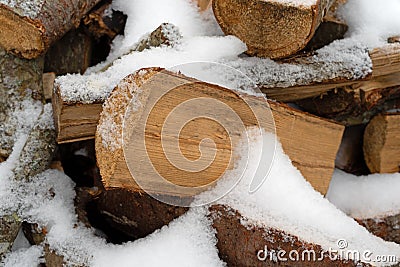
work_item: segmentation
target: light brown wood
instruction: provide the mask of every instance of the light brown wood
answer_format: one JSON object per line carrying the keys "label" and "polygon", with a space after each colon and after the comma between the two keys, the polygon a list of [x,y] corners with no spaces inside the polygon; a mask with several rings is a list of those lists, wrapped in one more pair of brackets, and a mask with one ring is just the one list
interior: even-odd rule
{"label": "light brown wood", "polygon": [[[239,96],[232,91],[218,86],[200,82],[185,84],[192,79],[167,72],[157,81],[151,80],[153,75],[160,70],[154,69],[145,74],[146,78],[141,78],[137,75],[130,75],[115,89],[104,106],[96,135],[96,154],[103,181],[106,188],[122,188],[134,191],[142,191],[131,176],[125,158],[129,162],[135,157],[139,157],[139,148],[125,150],[124,156],[122,144],[122,118],[133,95],[141,101],[141,107],[132,118],[126,118],[127,121],[134,121],[132,129],[145,124],[149,126],[146,135],[146,151],[156,166],[157,171],[163,174],[170,181],[183,186],[197,186],[211,183],[232,167],[232,162],[227,161],[232,153],[232,149],[224,131],[210,121],[197,121],[183,130],[179,140],[182,153],[189,158],[197,160],[199,140],[207,136],[215,141],[218,152],[212,167],[203,172],[196,173],[196,181],[193,181],[193,173],[186,173],[164,164],[163,151],[160,145],[160,130],[164,117],[168,115],[168,109],[188,98],[197,97],[208,97],[220,99],[238,113],[245,125],[255,125],[253,114],[240,100]],[[327,191],[334,166],[334,162],[344,129],[342,126],[293,109],[285,105],[274,102],[269,102],[276,125],[276,131],[285,151],[310,183],[324,195]],[[183,89],[172,94],[158,106],[154,116],[145,123],[141,121],[141,115],[149,104],[153,91],[161,90],[160,87],[172,85],[181,85]],[[163,194],[182,197],[181,192],[170,191],[159,185],[157,179],[149,176],[152,193]],[[267,103],[263,98],[252,97],[257,110],[268,112]],[[139,136],[138,132],[134,131],[131,135],[124,133],[124,141],[130,144],[136,144],[129,136]],[[142,88],[144,80],[150,80],[151,87]],[[238,130],[235,134],[228,136],[237,141],[239,137]],[[175,137],[171,136],[165,140],[171,143]],[[135,88],[139,88],[139,93],[135,94]],[[114,120],[110,129],[110,119]]]}
{"label": "light brown wood", "polygon": [[204,11],[210,8],[211,8],[212,0],[194,0],[196,1],[200,11]]}
{"label": "light brown wood", "polygon": [[363,146],[365,159],[369,168],[372,173],[395,173],[400,171],[400,113],[389,113],[383,114],[377,116],[371,120],[366,129],[364,136],[364,144]]}
{"label": "light brown wood", "polygon": [[248,45],[248,54],[264,57],[277,58],[281,58],[289,56],[304,48],[313,36],[316,30],[322,21],[325,14],[332,4],[333,0],[316,0],[314,5],[308,6],[297,4],[288,5],[277,1],[251,0],[252,1],[230,0],[213,0],[213,10],[217,20],[225,34],[236,36]]}
{"label": "light brown wood", "polygon": [[38,1],[29,0],[24,6],[18,2],[14,5],[10,5],[0,4],[0,45],[7,51],[28,59],[36,58],[44,54],[50,46],[64,35],[68,31],[79,26],[81,18],[101,0],[84,0],[62,1],[52,1],[48,0]]}
{"label": "light brown wood", "polygon": [[47,72],[49,73],[44,73],[42,77],[43,83],[43,94],[46,101],[52,99],[53,90],[54,88],[54,84],[56,76],[54,72]]}

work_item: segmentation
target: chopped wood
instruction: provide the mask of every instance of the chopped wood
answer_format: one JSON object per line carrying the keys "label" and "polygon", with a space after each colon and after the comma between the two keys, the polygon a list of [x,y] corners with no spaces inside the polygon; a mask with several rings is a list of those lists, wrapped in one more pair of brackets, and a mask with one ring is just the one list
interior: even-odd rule
{"label": "chopped wood", "polygon": [[348,173],[351,173],[357,175],[368,175],[369,171],[364,159],[363,146],[363,140],[365,125],[359,125],[355,126],[346,127],[344,132],[341,144],[336,158],[335,163],[336,168],[343,170]]}
{"label": "chopped wood", "polygon": [[400,113],[386,113],[374,117],[368,125],[365,131],[364,138],[364,154],[367,165],[372,173],[395,173],[400,172]]}
{"label": "chopped wood", "polygon": [[389,75],[398,73],[400,68],[400,43],[395,44],[389,44],[369,51],[369,56],[372,62],[372,75],[364,77],[361,81],[358,79],[344,79],[339,76],[334,79],[326,79],[316,82],[308,82],[307,84],[303,85],[294,84],[293,86],[289,86],[283,87],[278,85],[271,87],[261,86],[261,89],[269,98],[285,102],[291,102],[314,97],[318,97],[331,90],[351,86],[357,88],[366,85],[371,77],[374,84],[377,78],[379,80],[386,78],[378,78],[380,77]]}
{"label": "chopped wood", "polygon": [[295,101],[296,103],[308,112],[334,120],[348,126],[368,123],[372,117],[379,113],[396,108],[400,103],[400,71],[389,75],[374,77],[369,81],[361,82],[332,90],[322,95],[307,99]]}
{"label": "chopped wood", "polygon": [[[328,253],[322,249],[319,245],[306,242],[299,239],[298,237],[290,235],[280,230],[266,226],[262,227],[255,225],[250,225],[244,226],[241,222],[246,221],[247,218],[243,216],[237,211],[229,207],[220,205],[214,205],[210,207],[210,217],[212,220],[212,227],[216,230],[217,246],[220,258],[226,262],[228,266],[252,266],[256,267],[269,266],[297,266],[301,267],[306,266],[366,266],[351,260],[347,261],[339,258],[333,261],[329,258]],[[279,261],[277,255],[264,253],[267,246],[268,252],[283,250],[287,252],[287,258],[290,251],[295,251],[300,255],[308,255],[306,251],[314,251],[318,259],[324,256],[319,260],[313,260],[312,255],[309,255],[310,258],[304,257],[304,260],[294,261]]]}
{"label": "chopped wood", "polygon": [[338,16],[337,12],[339,7],[347,2],[347,0],[334,0],[326,15],[324,17],[322,22],[316,31],[313,37],[307,45],[305,50],[315,50],[323,47],[324,46],[329,44],[334,41],[339,39],[343,39],[345,34],[348,30],[348,26],[345,21]]}
{"label": "chopped wood", "polygon": [[127,16],[120,11],[116,11],[111,9],[111,1],[107,0],[102,2],[94,8],[84,17],[82,21],[85,26],[90,34],[97,39],[107,36],[111,40],[115,38],[119,34],[123,33],[126,24]]}
{"label": "chopped wood", "polygon": [[[100,113],[102,109],[102,104],[106,97],[104,94],[96,101],[92,101],[90,105],[86,105],[82,102],[69,100],[63,97],[63,85],[59,83],[56,83],[52,99],[54,114],[54,119],[57,131],[57,140],[58,144],[93,139],[96,129]],[[172,45],[180,39],[180,34],[178,29],[173,25],[169,23],[163,23],[151,33],[143,37],[127,54],[139,51],[142,51],[151,47],[155,47],[165,45]],[[105,65],[99,73],[103,73],[109,69],[113,64],[113,62]],[[85,113],[79,113],[83,111]]]}
{"label": "chopped wood", "polygon": [[7,51],[28,59],[36,58],[44,54],[50,46],[64,35],[68,31],[79,26],[81,18],[101,0],[74,0],[72,1],[42,1],[33,5],[13,1],[8,4],[1,3],[0,6],[0,37],[0,45]]}
{"label": "chopped wood", "polygon": [[97,203],[97,208],[101,214],[101,215],[109,224],[111,226],[133,239],[142,238],[152,233],[156,230],[168,224],[172,221],[186,212],[187,208],[173,206],[160,202],[147,194],[130,192],[122,188],[116,189],[108,190],[99,196]]}
{"label": "chopped wood", "polygon": [[53,72],[57,75],[64,75],[68,73],[81,73],[83,74],[90,65],[92,53],[92,39],[88,34],[84,32],[82,28],[78,28],[70,31],[58,41],[54,43],[46,53],[44,69],[45,72]]}
{"label": "chopped wood", "polygon": [[[274,102],[269,102],[275,121],[277,134],[285,151],[310,183],[324,195],[327,191],[334,166],[334,162],[344,130],[343,126],[330,122],[290,108],[285,105]],[[135,75],[130,75],[116,88],[104,106],[96,135],[96,151],[98,164],[105,187],[109,189],[114,188],[122,188],[137,192],[142,192],[141,188],[136,184],[129,171],[124,156],[122,144],[122,119],[129,102],[133,96],[131,90],[142,85],[146,79],[149,79],[162,70],[156,69],[139,70]],[[240,108],[240,99],[237,94],[230,90],[214,85],[203,83],[197,81],[195,85],[187,86],[185,94],[193,95],[200,94],[205,97],[217,97],[236,110],[243,110],[238,112],[248,126],[256,125],[247,114],[244,107]],[[151,81],[155,88],[161,88],[175,83],[179,84],[194,80],[163,70],[163,79],[156,79]],[[164,174],[169,174],[168,179],[180,185],[193,186],[192,174],[177,174],[170,170]],[[197,173],[198,181],[202,184],[207,184],[214,181],[216,175],[205,172],[201,174]],[[156,193],[182,197],[181,192],[170,192],[166,188],[154,186],[151,190]],[[222,169],[217,169],[226,166],[226,157],[222,157],[219,167],[213,169],[214,174],[223,173]],[[266,108],[267,104],[263,98],[254,97],[254,101],[261,107]],[[213,127],[209,126],[197,126],[205,133],[207,127],[210,131],[209,136],[214,136]],[[228,148],[223,139],[214,138],[221,144],[222,154]],[[190,153],[198,149],[196,144],[192,149],[189,143],[184,150]],[[136,98],[150,93],[150,89],[146,87],[147,93],[135,95]],[[181,99],[182,95],[177,93],[172,99]],[[143,109],[148,99],[144,98],[141,102]],[[111,131],[109,127],[110,122],[113,126]],[[135,116],[139,116],[141,108]],[[154,132],[153,136],[160,136]],[[192,130],[196,133],[195,126]],[[160,111],[159,114],[167,114]],[[144,77],[137,73],[142,73]],[[151,130],[156,132],[156,128]]]}
{"label": "chopped wood", "polygon": [[55,78],[56,80],[56,75],[54,72],[51,72],[47,73],[43,73],[42,79],[43,85],[43,91],[44,97],[46,101],[50,100],[51,101],[53,93]]}
{"label": "chopped wood", "polygon": [[394,242],[400,245],[400,214],[397,215],[389,216],[382,218],[358,219],[355,220],[364,227],[373,234],[389,242]]}
{"label": "chopped wood", "polygon": [[213,10],[216,18],[223,31],[228,35],[234,35],[246,43],[248,49],[247,53],[261,57],[282,58],[292,55],[304,48],[311,39],[322,21],[324,16],[334,0],[316,0],[314,4],[304,4],[299,1],[291,5],[277,1],[273,1],[253,0],[249,1],[231,0],[213,0]]}

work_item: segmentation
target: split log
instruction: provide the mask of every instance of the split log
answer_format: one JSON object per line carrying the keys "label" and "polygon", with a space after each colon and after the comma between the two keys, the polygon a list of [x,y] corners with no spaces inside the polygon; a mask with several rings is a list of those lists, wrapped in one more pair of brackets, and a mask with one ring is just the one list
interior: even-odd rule
{"label": "split log", "polygon": [[378,76],[373,78],[369,81],[359,83],[332,90],[323,95],[307,99],[297,101],[296,103],[308,112],[313,114],[331,119],[348,126],[364,124],[370,121],[372,117],[379,113],[396,108],[400,103],[400,72],[382,76]]}
{"label": "split log", "polygon": [[23,3],[13,1],[8,4],[0,4],[0,38],[0,45],[7,51],[28,59],[36,58],[44,54],[50,46],[64,35],[68,31],[79,26],[81,18],[101,0],[90,0],[58,1],[40,1],[40,3],[31,0]]}
{"label": "split log", "polygon": [[351,126],[346,128],[344,132],[341,144],[336,158],[335,163],[336,168],[343,170],[348,173],[351,173],[357,175],[366,175],[370,173],[364,159],[363,146],[363,140],[365,128],[365,125],[358,125],[356,126]]}
{"label": "split log", "polygon": [[234,35],[247,44],[248,49],[247,53],[261,57],[282,58],[292,55],[304,48],[311,39],[334,0],[316,0],[312,3],[298,1],[291,4],[284,3],[277,1],[270,1],[254,0],[250,1],[230,0],[213,0],[213,6],[214,14],[223,31],[228,35]]}
{"label": "split log", "polygon": [[0,49],[0,80],[2,81],[0,84],[0,151],[2,157],[7,158],[12,151],[15,139],[14,137],[18,121],[15,114],[15,110],[22,110],[22,100],[30,99],[42,101],[43,97],[42,86],[43,58],[32,60],[21,59],[6,53],[4,50]]}
{"label": "split log", "polygon": [[[273,87],[267,86],[260,86],[260,88],[269,98],[285,102],[293,102],[299,100],[315,97],[318,97],[331,90],[335,89],[339,89],[344,87],[349,88],[358,88],[364,86],[368,86],[368,81],[345,79],[339,77],[335,79],[327,79],[317,82],[310,81],[306,84],[296,84],[284,87],[278,85]],[[376,83],[385,83],[385,80],[390,79],[390,77],[394,77],[400,68],[400,46],[399,42],[394,44],[388,44],[378,48],[369,51],[369,56],[372,62],[372,75],[364,78],[368,80],[372,79],[372,84],[377,90]],[[393,84],[396,80],[389,81],[389,86],[399,85],[399,83]],[[304,61],[304,58],[299,59]]]}
{"label": "split log", "polygon": [[[366,266],[363,264],[352,261],[342,260],[338,258],[334,260],[330,259],[327,252],[322,250],[322,248],[318,245],[305,242],[278,229],[255,226],[244,226],[241,222],[247,220],[239,212],[228,207],[219,205],[214,205],[210,207],[210,216],[213,228],[215,228],[218,241],[217,246],[220,258],[230,266],[297,266],[301,267],[306,266]],[[281,250],[288,252],[283,256],[279,256],[288,258],[291,251],[296,251],[300,257],[305,254],[304,260],[292,261],[279,261],[276,254],[268,254],[275,250],[276,253]],[[315,257],[323,259],[318,260],[314,260],[313,255],[306,252],[312,250],[315,252]],[[264,253],[267,246],[268,252]]]}
{"label": "split log", "polygon": [[[62,89],[59,84],[56,84],[52,94],[54,94],[52,98],[54,114],[54,119],[57,131],[57,140],[58,144],[93,139],[102,107],[102,101],[99,100],[94,102],[90,105],[86,105],[82,103],[76,103],[64,99],[61,93]],[[164,23],[151,33],[143,37],[127,54],[135,52],[139,52],[152,47],[156,47],[164,45],[174,45],[178,40],[175,38],[179,38],[179,30],[173,25],[168,23]],[[100,71],[101,74],[112,66],[113,62],[105,65]],[[171,32],[176,33],[174,36],[168,36]]]}
{"label": "split log", "polygon": [[56,74],[53,72],[49,72],[51,73],[44,73],[42,77],[43,86],[43,90],[44,98],[46,101],[51,101],[54,87],[54,83],[56,78]]}
{"label": "split log", "polygon": [[70,31],[64,36],[59,40],[53,44],[47,52],[45,57],[45,61],[44,72],[53,72],[57,75],[64,75],[68,73],[79,73],[83,74],[90,65],[91,61],[92,49],[92,41],[89,35],[84,32],[82,28],[78,28],[77,30],[74,29]]}
{"label": "split log", "polygon": [[379,115],[372,119],[365,130],[364,139],[364,154],[367,165],[372,173],[393,173],[400,172],[400,138],[399,134],[400,130],[400,113],[388,113]]}
{"label": "split log", "polygon": [[[275,121],[276,131],[285,151],[310,183],[322,194],[326,193],[334,167],[334,162],[341,139],[344,127],[339,125],[290,108],[285,105],[269,102]],[[132,97],[132,91],[137,87],[141,87],[145,81],[161,71],[157,69],[140,70],[134,75],[130,75],[116,87],[104,107],[96,135],[96,149],[97,159],[104,185],[108,189],[122,188],[135,192],[143,192],[131,176],[124,156],[122,144],[122,118]],[[203,97],[224,99],[224,103],[236,110],[247,126],[256,125],[247,109],[241,105],[239,96],[231,90],[197,81],[193,85],[185,87],[188,93],[183,94],[177,93],[173,98],[169,98],[172,102],[182,100],[182,96],[195,96],[200,93]],[[194,136],[198,129],[202,129],[202,134],[206,134],[220,145],[222,153],[230,152],[222,135],[214,136],[213,130],[219,130],[208,123],[202,126],[198,125],[191,130],[183,140],[198,140]],[[195,80],[166,71],[162,71],[162,79],[156,78],[151,81],[153,88],[162,88],[173,84],[177,85]],[[212,183],[215,179],[215,174],[223,173],[223,168],[227,166],[225,160],[231,156],[226,155],[221,158],[220,167],[212,169],[209,173],[205,172],[201,174],[197,173],[198,180],[202,184]],[[177,175],[173,170],[163,172],[169,174],[168,179],[180,185],[193,186],[192,173],[181,174]],[[162,187],[153,186],[152,193],[165,194],[169,196],[188,197],[178,192],[166,192],[170,190]],[[187,143],[185,148],[190,158],[195,156],[193,151],[199,149],[194,143],[193,147]],[[260,107],[267,108],[267,103],[263,98],[254,97],[253,101]],[[141,94],[134,97],[142,97],[142,108],[146,106],[146,97]],[[141,89],[146,91],[145,95],[150,94],[151,88]],[[159,114],[169,114],[162,108]],[[157,137],[157,127],[152,130]],[[145,143],[150,143],[154,141],[148,140]],[[154,148],[158,147],[153,142]],[[143,77],[137,73],[143,73]],[[109,129],[111,122],[112,130]],[[115,114],[122,114],[116,117]],[[205,129],[209,129],[209,134]],[[295,134],[298,138],[293,138]],[[267,113],[267,109],[263,112]]]}
{"label": "split log", "polygon": [[123,33],[126,24],[127,16],[120,11],[116,11],[111,9],[111,0],[103,1],[105,3],[101,3],[96,7],[89,12],[82,20],[83,24],[91,35],[96,39],[99,39],[107,35],[109,41],[113,40],[117,35]]}

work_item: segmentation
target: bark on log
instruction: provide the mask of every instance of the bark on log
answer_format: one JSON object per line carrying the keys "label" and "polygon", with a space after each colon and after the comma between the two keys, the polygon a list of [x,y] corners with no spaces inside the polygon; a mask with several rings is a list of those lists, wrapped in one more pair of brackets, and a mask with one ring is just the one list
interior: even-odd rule
{"label": "bark on log", "polygon": [[90,36],[84,32],[82,28],[78,28],[70,31],[58,41],[53,44],[47,52],[45,58],[44,72],[53,72],[57,75],[64,75],[68,73],[79,73],[83,74],[90,65],[92,52],[92,41]]}
{"label": "bark on log", "polygon": [[14,137],[17,126],[18,119],[13,115],[15,110],[22,109],[22,101],[26,99],[43,100],[42,84],[43,62],[43,58],[32,60],[21,59],[6,53],[4,50],[0,49],[0,132],[0,150],[2,158],[7,158],[12,151],[15,139]]}
{"label": "bark on log", "polygon": [[[285,102],[293,102],[299,100],[315,97],[318,97],[331,90],[343,88],[359,88],[365,86],[370,87],[374,86],[374,88],[378,90],[377,83],[384,85],[385,81],[391,77],[399,73],[400,65],[400,46],[399,42],[394,44],[388,44],[378,48],[369,51],[369,55],[372,61],[373,69],[372,76],[367,78],[367,80],[372,79],[370,86],[368,81],[353,81],[344,79],[330,80],[329,79],[318,83],[314,82],[307,85],[295,85],[287,87],[282,87],[278,86],[272,87],[262,87],[260,88],[269,98]],[[390,81],[387,87],[391,87],[399,84],[397,79],[397,83],[394,83],[396,80]]]}
{"label": "bark on log", "polygon": [[254,0],[250,1],[230,0],[213,0],[213,8],[215,16],[225,34],[235,35],[247,44],[248,48],[247,54],[263,57],[278,58],[283,58],[292,55],[304,48],[311,39],[334,0],[316,0],[314,4],[310,5],[302,5],[301,3],[287,4],[276,1],[268,1]]}
{"label": "bark on log", "polygon": [[90,35],[97,39],[107,36],[111,42],[117,35],[123,33],[127,19],[126,15],[119,11],[115,11],[111,9],[111,0],[107,0],[102,2],[92,10],[84,17],[82,21],[88,31]]}
{"label": "bark on log", "polygon": [[400,130],[400,113],[388,113],[379,115],[372,119],[365,130],[364,139],[364,144],[363,146],[365,159],[369,168],[372,173],[395,173],[400,172],[400,138],[399,134]]}
{"label": "bark on log", "polygon": [[[54,119],[57,131],[57,140],[58,144],[93,139],[102,107],[102,103],[98,101],[90,105],[85,105],[81,103],[71,103],[62,98],[60,85],[56,85],[52,99],[54,114]],[[179,32],[177,28],[171,24],[167,23],[164,23],[151,33],[143,37],[141,41],[136,44],[128,53],[139,52],[152,47],[157,47],[163,45],[172,45],[179,40]],[[104,66],[100,72],[103,72],[112,66],[113,62]],[[167,34],[171,31],[177,35],[175,36],[170,36]]]}
{"label": "bark on log", "polygon": [[2,1],[0,4],[0,34],[0,44],[7,51],[28,59],[36,58],[44,54],[50,46],[64,35],[68,31],[79,26],[81,18],[101,0],[84,0],[62,1],[36,0],[29,0],[27,4],[13,1]]}
{"label": "bark on log", "polygon": [[313,37],[307,45],[305,50],[315,50],[323,47],[324,46],[329,44],[334,41],[339,39],[343,39],[345,34],[348,30],[348,26],[345,21],[338,16],[337,12],[339,7],[347,2],[347,0],[334,0],[326,15],[324,17],[322,22],[316,31]]}
{"label": "bark on log", "polygon": [[359,224],[363,226],[369,231],[373,234],[385,240],[390,242],[394,242],[400,244],[400,214],[398,215],[390,216],[383,218],[360,219],[356,219]]}
{"label": "bark on log", "polygon": [[[301,267],[308,266],[318,266],[322,267],[327,266],[366,266],[362,264],[352,261],[346,261],[339,259],[333,261],[329,258],[328,253],[323,251],[319,245],[307,243],[294,236],[289,235],[277,229],[265,227],[253,226],[245,226],[240,223],[246,219],[237,211],[225,206],[217,205],[213,205],[210,209],[210,218],[212,219],[218,241],[217,246],[219,252],[220,258],[226,262],[229,266],[252,266],[256,267],[260,266],[297,266]],[[289,252],[296,251],[300,257],[305,254],[304,260],[294,261],[279,261],[277,255],[260,253],[260,250],[265,250],[266,246],[269,252],[283,250],[287,252],[286,257],[289,257]],[[315,251],[316,257],[320,259],[323,254],[322,260],[313,260],[313,256],[306,253],[311,250]],[[265,257],[264,261],[258,259],[258,255],[262,259]],[[310,261],[306,256],[309,255]]]}
{"label": "bark on log", "polygon": [[323,95],[307,99],[297,101],[296,103],[308,112],[313,114],[331,119],[348,126],[364,124],[369,122],[372,117],[379,113],[399,107],[400,101],[400,71],[389,75],[371,78],[372,80],[335,89],[330,91]]}
{"label": "bark on log", "polygon": [[[295,110],[283,105],[273,102],[269,102],[274,117],[278,135],[285,151],[310,183],[322,194],[326,193],[334,167],[334,162],[343,132],[344,127]],[[133,90],[137,87],[141,87],[145,81],[160,71],[159,69],[140,70],[134,75],[129,76],[115,89],[105,105],[101,116],[96,137],[96,151],[98,164],[106,189],[121,188],[136,192],[142,192],[141,188],[136,184],[129,171],[124,156],[122,144],[122,120],[128,105],[133,96]],[[205,97],[214,97],[218,95],[218,99],[225,99],[226,103],[239,112],[246,125],[254,125],[250,115],[245,112],[246,108],[241,109],[239,98],[236,94],[227,89],[204,83],[198,83],[191,87],[186,87],[187,95],[200,93]],[[173,84],[180,84],[194,80],[168,72],[163,72],[163,78],[157,79],[151,81],[155,88]],[[192,174],[167,176],[169,180],[181,185],[193,186]],[[178,197],[187,197],[178,192],[167,192],[165,188],[153,186],[154,193]],[[197,173],[200,183],[214,182],[215,176],[205,172],[203,176]],[[254,98],[260,108],[267,105],[264,99]],[[221,161],[222,169],[214,168],[211,174],[220,173],[226,164]],[[197,126],[205,132],[214,128],[209,125]],[[216,145],[221,143],[221,147],[226,147],[221,136]],[[141,107],[145,107],[146,98],[143,98]],[[112,131],[108,133],[110,122],[113,127]],[[297,140],[292,139],[294,134],[298,136]],[[178,99],[181,97],[178,93],[174,99]],[[325,146],[321,148],[320,144],[324,142]],[[214,136],[210,133],[210,137],[214,140]],[[188,145],[188,154],[191,151]],[[164,112],[156,112],[164,115]],[[122,114],[116,117],[115,114]],[[143,77],[138,73],[143,73]],[[147,91],[150,89],[142,89]]]}

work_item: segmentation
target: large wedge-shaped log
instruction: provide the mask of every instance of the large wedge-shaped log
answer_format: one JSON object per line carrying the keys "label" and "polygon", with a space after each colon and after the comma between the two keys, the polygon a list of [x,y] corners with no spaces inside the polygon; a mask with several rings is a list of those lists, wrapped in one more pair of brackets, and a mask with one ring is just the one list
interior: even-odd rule
{"label": "large wedge-shaped log", "polygon": [[304,48],[311,39],[334,0],[296,1],[290,1],[258,0],[243,1],[241,0],[213,0],[213,6],[214,14],[223,31],[227,34],[235,35],[247,44],[248,48],[247,54],[264,57],[277,58],[282,58],[291,55]]}
{"label": "large wedge-shaped log", "polygon": [[45,53],[50,46],[67,32],[73,28],[79,26],[81,18],[101,0],[83,0],[61,1],[53,1],[47,0],[35,1],[29,0],[27,1],[3,1],[0,5],[0,45],[7,51],[28,59],[35,58]]}
{"label": "large wedge-shaped log", "polygon": [[[140,70],[134,74],[126,77],[114,90],[104,105],[97,130],[96,137],[96,155],[102,178],[106,189],[121,189],[137,192],[143,192],[142,187],[137,184],[135,179],[144,177],[132,177],[127,161],[137,164],[140,157],[140,171],[146,170],[148,174],[143,157],[139,155],[144,149],[151,159],[154,168],[169,181],[175,184],[188,187],[197,187],[211,184],[232,166],[231,158],[234,142],[240,134],[235,127],[242,123],[246,126],[257,125],[251,109],[241,101],[241,97],[235,92],[219,86],[205,83],[178,74],[155,68]],[[268,108],[268,102],[262,97],[251,96],[250,99],[258,112],[272,113],[274,121],[266,128],[276,126],[276,131],[285,151],[310,183],[322,194],[326,193],[334,167],[334,162],[343,132],[345,127],[290,108],[284,105],[269,101],[270,112]],[[170,111],[180,103],[190,102],[192,98],[208,98],[220,100],[237,113],[239,120],[231,120],[234,130],[229,131],[229,137],[226,132],[211,120],[192,120],[179,133],[179,148],[187,159],[195,160],[199,158],[199,145],[204,137],[215,141],[216,149],[215,159],[204,172],[184,172],[167,163],[175,154],[168,154],[167,159],[162,156],[165,152],[163,148],[171,148],[175,143],[176,135],[170,133],[161,141],[164,129],[163,122],[168,119]],[[165,188],[150,174],[147,178],[152,183],[150,187],[151,193],[177,197],[188,197],[180,191],[173,191],[169,188]],[[155,94],[172,85],[182,89],[169,92],[152,108]],[[146,127],[145,136],[145,147],[137,147],[131,148],[131,144],[144,144],[130,138],[140,136],[141,126]],[[137,109],[132,113],[128,105],[133,98],[139,100]],[[187,112],[191,113],[206,110],[207,105],[200,105]],[[152,110],[146,122],[141,121],[146,118],[145,111]],[[174,129],[179,127],[174,124]]]}

